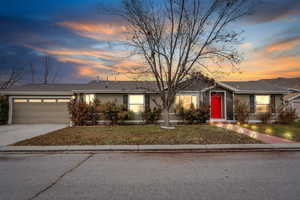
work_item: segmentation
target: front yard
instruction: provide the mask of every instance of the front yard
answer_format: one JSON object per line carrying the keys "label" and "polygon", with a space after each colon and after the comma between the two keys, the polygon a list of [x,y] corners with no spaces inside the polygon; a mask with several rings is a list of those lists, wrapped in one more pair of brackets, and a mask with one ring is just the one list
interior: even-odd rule
{"label": "front yard", "polygon": [[289,125],[279,124],[245,124],[241,126],[258,132],[263,133],[274,136],[276,136],[287,139],[292,140],[298,142],[300,142],[300,121],[296,122],[295,122]]}
{"label": "front yard", "polygon": [[76,127],[72,127],[66,128],[43,135],[39,136],[13,144],[15,146],[27,146],[70,145],[127,145],[164,144],[247,144],[262,143],[245,135],[244,135],[210,125],[188,125],[178,126],[173,130],[168,130],[162,129],[157,125],[132,125],[128,126],[112,126]]}

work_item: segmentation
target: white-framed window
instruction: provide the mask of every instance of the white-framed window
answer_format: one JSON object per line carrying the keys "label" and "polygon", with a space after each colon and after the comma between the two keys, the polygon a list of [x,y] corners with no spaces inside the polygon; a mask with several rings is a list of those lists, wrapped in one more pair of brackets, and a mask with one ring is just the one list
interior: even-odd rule
{"label": "white-framed window", "polygon": [[29,99],[29,102],[32,103],[41,103],[42,101],[42,99]]}
{"label": "white-framed window", "polygon": [[144,111],[145,107],[145,99],[144,95],[128,95],[128,106],[129,110],[135,113],[139,113]]}
{"label": "white-framed window", "polygon": [[56,103],[56,99],[43,99],[43,102],[46,103]]}
{"label": "white-framed window", "polygon": [[257,113],[261,113],[268,112],[270,108],[271,99],[270,95],[256,95],[255,98],[255,109]]}
{"label": "white-framed window", "polygon": [[27,99],[14,99],[14,103],[26,103],[27,101]]}
{"label": "white-framed window", "polygon": [[70,99],[57,99],[57,102],[60,103],[66,103],[70,102]]}
{"label": "white-framed window", "polygon": [[95,99],[95,94],[85,94],[84,97],[84,101],[88,104],[93,103]]}
{"label": "white-framed window", "polygon": [[197,96],[193,95],[177,95],[175,98],[175,102],[176,106],[181,106],[185,109],[190,109],[192,104],[196,107],[197,107]]}

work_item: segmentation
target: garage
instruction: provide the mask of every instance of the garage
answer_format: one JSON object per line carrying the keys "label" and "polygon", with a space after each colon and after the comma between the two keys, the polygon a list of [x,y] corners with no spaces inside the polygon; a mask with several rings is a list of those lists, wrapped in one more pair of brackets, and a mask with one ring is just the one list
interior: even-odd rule
{"label": "garage", "polygon": [[69,123],[70,119],[69,120],[68,106],[67,106],[70,99],[66,98],[14,98],[12,104],[13,102],[12,111],[12,123],[17,124],[25,124],[46,123]]}

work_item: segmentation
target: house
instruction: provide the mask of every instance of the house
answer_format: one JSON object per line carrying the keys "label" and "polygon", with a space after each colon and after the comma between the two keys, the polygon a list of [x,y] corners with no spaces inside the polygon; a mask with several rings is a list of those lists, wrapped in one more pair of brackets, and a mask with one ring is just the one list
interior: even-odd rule
{"label": "house", "polygon": [[[155,82],[147,81],[142,82],[130,81],[98,81],[85,84],[50,84],[46,85],[40,84],[29,84],[1,91],[0,94],[8,96],[10,108],[9,113],[9,124],[16,123],[69,123],[69,117],[67,105],[71,98],[81,98],[87,103],[92,101],[96,98],[103,102],[114,101],[118,104],[125,104],[129,110],[138,113],[142,111],[147,107],[153,108],[160,104],[160,99],[157,91]],[[196,107],[202,102],[210,105],[211,111],[211,121],[225,121],[234,122],[234,99],[238,98],[248,103],[251,110],[251,115],[250,120],[257,121],[257,114],[267,112],[272,106],[272,112],[276,113],[277,108],[283,104],[283,97],[287,91],[273,85],[254,82],[215,82],[213,85],[201,80],[196,80],[189,86],[179,92],[176,97],[176,102],[181,102],[184,107],[188,107],[193,103]],[[175,106],[173,106],[171,114],[171,119],[175,122],[179,120],[174,113]]]}
{"label": "house", "polygon": [[300,88],[295,89],[293,88],[289,88],[288,91],[288,95],[287,95],[284,97],[284,101],[290,105],[294,108],[296,109],[297,116],[300,118]]}

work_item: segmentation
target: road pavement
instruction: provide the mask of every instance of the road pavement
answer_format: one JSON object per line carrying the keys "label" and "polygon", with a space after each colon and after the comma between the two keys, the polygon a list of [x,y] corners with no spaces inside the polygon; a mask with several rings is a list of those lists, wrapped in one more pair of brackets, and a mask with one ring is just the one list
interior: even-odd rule
{"label": "road pavement", "polygon": [[113,153],[106,152],[95,154],[84,153],[56,154],[14,154],[4,153],[0,154],[0,199],[6,200],[31,199],[45,200],[62,199],[87,199],[116,199],[125,200],[130,199],[169,200],[197,200],[201,199],[246,200],[268,199],[273,200],[300,199],[300,152],[280,152],[210,153]]}

